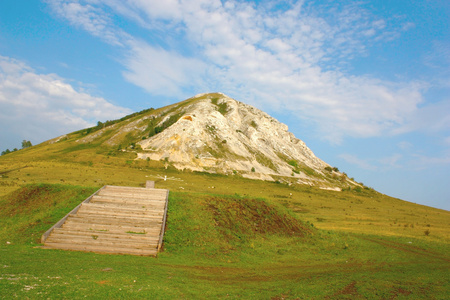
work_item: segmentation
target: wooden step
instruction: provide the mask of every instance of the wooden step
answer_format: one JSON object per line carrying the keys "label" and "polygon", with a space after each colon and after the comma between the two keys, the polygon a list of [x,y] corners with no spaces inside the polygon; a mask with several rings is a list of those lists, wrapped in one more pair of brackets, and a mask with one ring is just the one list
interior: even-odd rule
{"label": "wooden step", "polygon": [[166,200],[142,200],[130,198],[125,198],[110,196],[106,196],[96,195],[91,198],[91,201],[88,203],[101,203],[114,205],[121,206],[137,207],[148,208],[146,207],[165,208]]}
{"label": "wooden step", "polygon": [[65,229],[59,228],[54,231],[54,236],[91,236],[93,235],[101,237],[110,238],[129,240],[140,240],[151,241],[158,240],[159,236],[157,232],[148,232],[141,234],[136,233],[129,231],[123,231],[117,232],[105,231],[83,230]]}
{"label": "wooden step", "polygon": [[144,243],[136,241],[130,242],[131,241],[125,242],[121,240],[110,240],[98,238],[94,236],[86,237],[72,237],[74,238],[66,237],[55,237],[51,236],[48,240],[48,244],[49,243],[74,244],[86,246],[102,246],[114,248],[115,247],[123,248],[136,249],[156,248],[158,243],[157,241],[153,243],[147,242],[149,243]]}
{"label": "wooden step", "polygon": [[145,228],[160,227],[161,222],[152,222],[138,223],[113,219],[104,219],[95,220],[95,222],[91,220],[87,220],[84,218],[79,217],[78,219],[73,219],[65,221],[67,222],[61,228],[67,228],[70,226],[76,226],[81,227],[86,224],[91,225],[92,228],[99,228],[107,226],[115,226],[118,228],[122,227],[133,228]]}
{"label": "wooden step", "polygon": [[128,218],[136,220],[144,220],[142,221],[149,220],[162,219],[162,214],[153,214],[147,213],[149,214],[143,213],[139,214],[135,213],[122,212],[118,211],[117,212],[101,210],[98,210],[94,208],[83,208],[78,211],[77,214],[79,216],[96,215],[100,217],[104,217],[108,216],[113,217],[117,217]]}
{"label": "wooden step", "polygon": [[63,219],[43,236],[44,248],[50,248],[107,253],[142,255],[156,255],[161,243],[164,230],[165,214],[167,210],[167,202],[168,190],[127,187],[105,186],[86,200]]}
{"label": "wooden step", "polygon": [[135,255],[150,256],[156,256],[157,252],[157,248],[139,249],[133,249],[121,247],[115,247],[113,248],[109,246],[89,245],[82,245],[67,243],[47,243],[41,248],[48,249],[55,249],[70,250],[92,252],[100,253],[123,254]]}
{"label": "wooden step", "polygon": [[135,198],[142,199],[140,198],[151,199],[165,199],[167,195],[166,193],[159,193],[155,194],[151,193],[139,193],[123,192],[119,192],[104,190],[100,191],[95,195],[106,196],[113,196],[125,198]]}
{"label": "wooden step", "polygon": [[143,194],[123,193],[103,191],[98,193],[98,195],[102,196],[115,197],[126,199],[148,200],[156,200],[165,201],[166,195],[164,194],[159,195],[155,194]]}
{"label": "wooden step", "polygon": [[145,242],[141,241],[134,241],[115,239],[107,239],[94,236],[84,238],[80,237],[58,236],[53,236],[48,238],[48,243],[74,244],[86,246],[104,246],[113,248],[117,247],[121,248],[136,249],[146,249],[157,248],[158,240],[154,241]]}
{"label": "wooden step", "polygon": [[119,213],[111,213],[99,211],[80,210],[77,214],[77,216],[81,217],[95,221],[97,218],[101,218],[115,220],[121,220],[125,222],[131,223],[135,222],[144,223],[148,222],[149,223],[161,222],[163,220],[163,216],[148,215],[144,216],[136,216],[135,214]]}
{"label": "wooden step", "polygon": [[167,194],[168,190],[164,189],[146,188],[133,187],[113,186],[105,186],[104,188],[99,191],[102,192],[108,192],[125,193],[144,194]]}
{"label": "wooden step", "polygon": [[48,240],[48,242],[58,242],[67,243],[65,242],[84,244],[117,246],[117,245],[129,247],[134,248],[155,246],[156,247],[158,243],[158,238],[148,239],[134,239],[119,237],[115,237],[104,235],[97,234],[85,235],[63,234],[53,234]]}
{"label": "wooden step", "polygon": [[105,216],[107,215],[117,217],[121,217],[140,218],[152,220],[153,219],[162,218],[165,211],[157,210],[158,211],[152,210],[143,210],[137,211],[124,209],[110,208],[103,208],[99,207],[89,204],[82,206],[77,213],[77,215],[94,214],[101,216]]}
{"label": "wooden step", "polygon": [[131,220],[128,218],[101,217],[93,216],[75,216],[68,219],[62,227],[71,225],[72,224],[83,224],[114,225],[122,226],[141,227],[148,227],[157,226],[161,224],[162,220],[147,220],[143,221],[139,220]]}
{"label": "wooden step", "polygon": [[124,193],[145,194],[167,194],[168,190],[164,189],[146,188],[127,187],[111,186],[107,186],[102,189],[98,192],[107,192]]}
{"label": "wooden step", "polygon": [[129,232],[142,233],[160,233],[160,228],[155,230],[155,227],[132,226],[122,225],[102,224],[80,223],[73,223],[62,227],[64,229],[77,230],[97,232],[102,232],[102,231],[106,232],[117,233]]}
{"label": "wooden step", "polygon": [[120,212],[125,213],[123,212],[138,214],[138,215],[142,214],[147,215],[161,215],[165,212],[163,208],[144,208],[134,207],[120,206],[112,204],[87,203],[83,203],[80,209],[97,210],[105,211],[110,212]]}
{"label": "wooden step", "polygon": [[88,215],[90,214],[83,215],[79,215],[72,216],[67,219],[63,227],[69,224],[74,223],[100,224],[117,225],[122,225],[140,227],[138,226],[148,227],[160,225],[163,219],[152,219],[144,218],[146,219],[138,218],[132,218],[116,217],[108,216]]}
{"label": "wooden step", "polygon": [[150,188],[136,187],[116,186],[106,186],[100,191],[105,191],[124,192],[143,193],[157,194],[162,193],[166,193],[169,191],[165,189]]}

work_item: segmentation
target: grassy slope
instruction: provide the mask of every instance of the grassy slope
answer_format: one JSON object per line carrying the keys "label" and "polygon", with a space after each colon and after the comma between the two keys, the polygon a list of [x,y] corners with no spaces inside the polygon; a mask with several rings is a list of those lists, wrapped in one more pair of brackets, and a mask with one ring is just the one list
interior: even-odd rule
{"label": "grassy slope", "polygon": [[[42,145],[0,157],[0,172],[10,170],[0,180],[0,297],[9,298],[12,294],[21,297],[81,298],[85,296],[119,298],[153,297],[164,298],[209,298],[213,297],[250,298],[373,298],[378,299],[401,298],[444,299],[450,291],[448,270],[450,266],[449,212],[406,202],[383,195],[371,190],[335,192],[306,187],[247,180],[237,177],[178,172],[170,168],[166,170],[160,162],[134,162],[132,154],[103,152],[94,147],[80,147],[67,151],[67,144],[59,143],[51,145]],[[171,189],[165,248],[157,259],[152,258],[35,249],[41,234],[97,188],[105,184],[140,186],[146,180],[157,180],[157,187]],[[259,223],[254,214],[262,215],[266,223]],[[166,176],[171,180],[161,181],[160,176]]]}

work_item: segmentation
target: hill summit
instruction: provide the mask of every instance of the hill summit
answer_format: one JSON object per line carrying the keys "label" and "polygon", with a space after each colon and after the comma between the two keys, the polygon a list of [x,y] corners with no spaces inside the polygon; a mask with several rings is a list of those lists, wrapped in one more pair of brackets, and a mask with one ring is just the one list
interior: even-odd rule
{"label": "hill summit", "polygon": [[160,133],[138,143],[143,151],[137,154],[139,158],[155,160],[166,159],[179,169],[188,169],[198,171],[210,171],[224,173],[235,172],[242,172],[246,176],[267,179],[271,179],[271,175],[302,177],[301,172],[294,172],[296,167],[301,166],[315,170],[322,170],[329,165],[317,158],[304,142],[296,138],[292,133],[288,132],[288,127],[265,113],[249,105],[239,102],[220,93],[200,94],[171,109],[160,123],[160,126],[175,116],[176,122]]}
{"label": "hill summit", "polygon": [[[95,144],[101,147],[117,147],[122,151],[135,153],[135,160],[159,161],[167,167],[171,166],[179,170],[238,175],[248,178],[274,181],[278,180],[318,186],[323,188],[339,190],[346,187],[358,184],[339,171],[315,156],[305,143],[288,131],[288,126],[256,108],[233,99],[221,93],[209,93],[197,95],[184,101],[158,109],[149,109],[115,121],[100,122],[97,127],[78,132],[82,137],[75,141],[80,144]],[[52,142],[63,140],[63,136]]]}

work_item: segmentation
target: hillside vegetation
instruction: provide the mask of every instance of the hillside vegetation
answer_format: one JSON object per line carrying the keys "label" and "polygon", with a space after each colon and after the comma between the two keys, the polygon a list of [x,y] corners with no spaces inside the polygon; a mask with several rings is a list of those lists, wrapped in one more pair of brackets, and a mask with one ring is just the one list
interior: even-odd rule
{"label": "hillside vegetation", "polygon": [[[98,298],[208,299],[212,298],[281,299],[446,299],[450,293],[450,212],[407,202],[381,194],[361,184],[351,186],[340,192],[322,189],[280,177],[274,182],[247,179],[235,173],[223,175],[177,170],[169,161],[136,160],[136,139],[143,139],[131,124],[140,118],[163,112],[163,110],[146,110],[123,119],[76,132],[41,144],[0,156],[0,298]],[[146,180],[156,180],[156,187],[170,190],[168,215],[163,251],[155,258],[39,249],[40,235],[102,185],[143,186]],[[145,136],[164,129],[152,123]],[[336,173],[331,169],[329,183],[338,182],[343,177],[332,178]],[[115,129],[129,125],[128,135]],[[112,146],[106,142],[113,138],[120,144]]]}
{"label": "hillside vegetation", "polygon": [[[449,212],[394,199],[368,188],[355,189],[339,192],[329,191],[307,186],[245,179],[241,177],[177,171],[163,162],[133,160],[132,153],[118,151],[111,156],[95,147],[66,148],[60,143],[45,143],[0,157],[1,176],[0,215],[0,298],[39,298],[107,298],[190,298],[323,299],[327,298],[378,299],[416,298],[443,299],[450,293],[448,270],[450,266]],[[156,180],[157,187],[170,189],[168,219],[163,252],[156,258],[113,255],[38,249],[40,235],[91,193],[104,184],[142,186],[146,180]]]}

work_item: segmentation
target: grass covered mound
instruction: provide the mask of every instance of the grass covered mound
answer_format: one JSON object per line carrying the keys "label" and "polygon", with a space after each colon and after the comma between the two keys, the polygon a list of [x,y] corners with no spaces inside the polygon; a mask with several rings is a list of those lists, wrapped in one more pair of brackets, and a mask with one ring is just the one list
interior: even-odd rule
{"label": "grass covered mound", "polygon": [[170,192],[166,230],[164,238],[164,255],[184,255],[192,257],[206,257],[213,258],[216,262],[227,261],[241,251],[255,250],[261,244],[263,248],[271,249],[288,242],[297,243],[311,236],[316,229],[309,224],[305,224],[286,208],[269,200],[243,197],[239,195],[217,195],[180,192]]}
{"label": "grass covered mound", "polygon": [[0,243],[39,243],[42,234],[53,225],[96,190],[97,188],[73,186],[57,184],[30,184],[10,193],[0,199]]}
{"label": "grass covered mound", "polygon": [[302,237],[306,234],[312,234],[311,228],[305,225],[299,220],[290,214],[287,211],[268,203],[262,199],[255,199],[227,197],[213,197],[206,200],[207,207],[213,213],[215,224],[224,236],[228,238],[247,236],[254,236],[257,234],[275,234],[291,236],[298,236]]}

